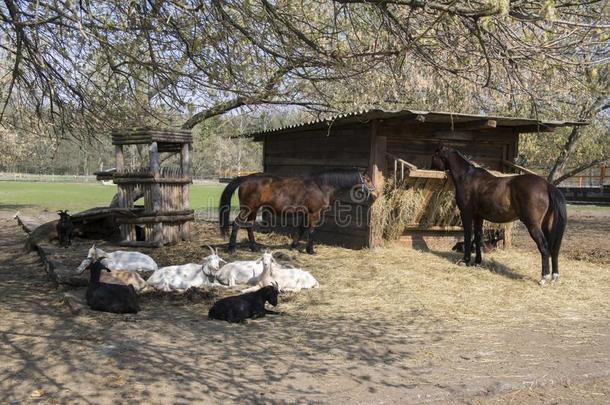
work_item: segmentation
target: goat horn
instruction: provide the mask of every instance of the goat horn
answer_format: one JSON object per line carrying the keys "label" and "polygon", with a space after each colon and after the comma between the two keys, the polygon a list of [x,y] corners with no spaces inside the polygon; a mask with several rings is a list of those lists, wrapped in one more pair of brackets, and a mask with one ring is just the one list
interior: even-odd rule
{"label": "goat horn", "polygon": [[212,255],[216,254],[216,253],[213,248],[209,245],[206,245],[210,250],[212,254]]}

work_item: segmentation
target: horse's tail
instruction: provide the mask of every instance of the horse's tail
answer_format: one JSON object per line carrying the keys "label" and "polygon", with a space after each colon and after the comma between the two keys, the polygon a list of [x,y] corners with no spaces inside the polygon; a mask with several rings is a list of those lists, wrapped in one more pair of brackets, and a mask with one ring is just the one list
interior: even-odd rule
{"label": "horse's tail", "polygon": [[549,249],[552,256],[558,255],[567,222],[566,200],[562,192],[553,185],[550,185],[548,192],[549,196],[549,203],[553,218],[553,223],[552,228],[549,226],[547,238],[549,245]]}
{"label": "horse's tail", "polygon": [[219,208],[219,217],[220,229],[223,236],[226,236],[229,227],[229,223],[231,200],[232,196],[235,191],[249,176],[241,176],[233,179],[225,188],[221,196]]}

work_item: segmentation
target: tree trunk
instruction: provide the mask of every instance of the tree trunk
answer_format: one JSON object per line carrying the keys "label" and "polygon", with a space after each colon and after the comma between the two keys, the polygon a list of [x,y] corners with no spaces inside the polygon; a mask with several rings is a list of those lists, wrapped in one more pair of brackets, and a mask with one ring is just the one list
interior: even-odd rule
{"label": "tree trunk", "polygon": [[559,174],[563,172],[577,145],[580,139],[582,134],[581,127],[573,127],[563,148],[553,165],[553,166],[547,178],[550,183],[554,183]]}
{"label": "tree trunk", "polygon": [[[582,131],[583,127],[577,126],[573,126],[568,138],[548,175],[547,179],[550,183],[554,183],[555,181],[565,169],[577,146],[582,135]],[[583,107],[579,115],[579,119],[583,121],[587,121],[597,114],[600,111],[606,108],[604,96],[600,96],[590,104]]]}

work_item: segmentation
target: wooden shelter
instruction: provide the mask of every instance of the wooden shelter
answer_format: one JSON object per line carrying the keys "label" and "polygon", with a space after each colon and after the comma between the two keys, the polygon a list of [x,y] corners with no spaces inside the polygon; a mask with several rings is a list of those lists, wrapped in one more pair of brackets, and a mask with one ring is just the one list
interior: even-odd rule
{"label": "wooden shelter", "polygon": [[[378,190],[383,190],[389,181],[404,188],[421,190],[427,205],[434,205],[430,186],[448,181],[444,172],[428,170],[433,152],[440,143],[456,147],[490,169],[508,173],[528,171],[515,164],[520,133],[550,132],[559,127],[585,124],[580,122],[544,121],[533,119],[407,110],[395,111],[367,110],[282,128],[248,134],[256,141],[263,142],[264,160],[264,172],[277,175],[306,175],[333,168],[357,168],[368,172]],[[344,203],[340,213],[334,208],[326,213],[324,224],[317,231],[316,238],[323,242],[355,248],[374,246],[377,242],[375,225],[371,220],[370,201],[358,202],[347,194],[338,199]],[[426,245],[432,240],[448,236],[453,240],[461,233],[461,222],[454,216],[444,221],[430,222],[414,219],[406,228],[400,239],[411,245]]]}
{"label": "wooden shelter", "polygon": [[[113,182],[118,185],[118,194],[117,209],[123,211],[128,208],[132,215],[123,215],[117,218],[124,245],[137,246],[159,246],[189,239],[190,231],[190,223],[194,218],[194,212],[189,207],[189,185],[192,181],[190,162],[190,153],[192,142],[192,136],[189,130],[169,129],[158,129],[146,127],[112,131],[112,142],[115,146],[116,162],[116,171],[112,175]],[[148,161],[138,167],[125,167],[125,149],[129,147],[135,147],[142,160]],[[179,155],[178,163],[174,158],[174,164],[164,164],[162,158],[168,158],[174,155]],[[143,197],[143,206],[136,206],[134,202]]]}

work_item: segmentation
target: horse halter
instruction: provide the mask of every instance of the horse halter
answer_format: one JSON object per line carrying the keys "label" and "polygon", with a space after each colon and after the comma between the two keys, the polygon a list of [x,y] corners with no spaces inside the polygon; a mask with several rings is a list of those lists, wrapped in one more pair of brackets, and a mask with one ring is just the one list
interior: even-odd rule
{"label": "horse halter", "polygon": [[369,187],[366,183],[364,176],[361,172],[358,171],[360,183],[361,185],[361,192],[366,192],[364,193],[371,194],[374,190],[375,192],[375,187]]}

